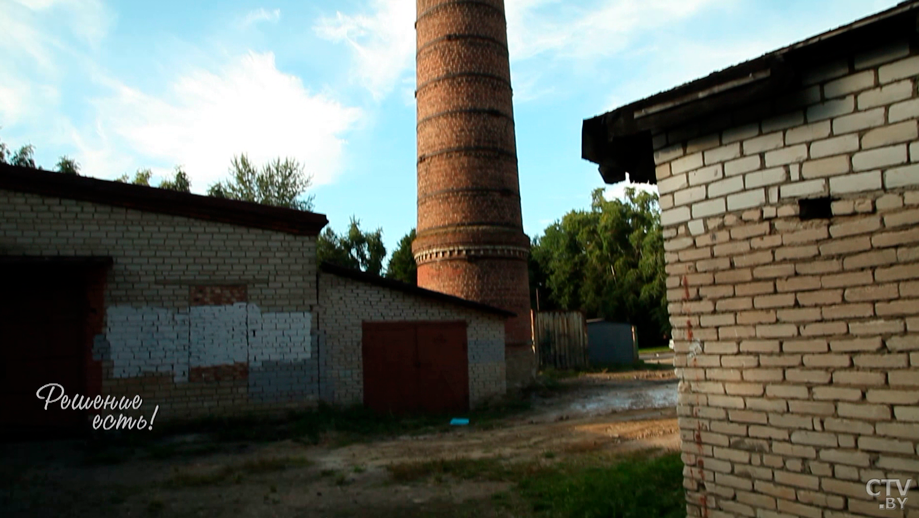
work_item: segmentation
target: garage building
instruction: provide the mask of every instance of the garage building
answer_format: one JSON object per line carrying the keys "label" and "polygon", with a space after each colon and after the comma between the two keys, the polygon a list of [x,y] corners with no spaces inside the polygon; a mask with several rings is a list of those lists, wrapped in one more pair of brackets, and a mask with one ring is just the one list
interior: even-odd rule
{"label": "garage building", "polygon": [[324,215],[4,165],[0,165],[0,315],[2,372],[3,428],[73,427],[87,420],[81,412],[44,409],[35,391],[46,383],[61,383],[67,394],[143,396],[146,416],[158,404],[157,423],[199,417],[310,408],[322,401],[340,405],[365,404],[382,411],[461,411],[505,394],[504,323],[510,312],[365,274],[316,263],[316,239],[327,220]]}

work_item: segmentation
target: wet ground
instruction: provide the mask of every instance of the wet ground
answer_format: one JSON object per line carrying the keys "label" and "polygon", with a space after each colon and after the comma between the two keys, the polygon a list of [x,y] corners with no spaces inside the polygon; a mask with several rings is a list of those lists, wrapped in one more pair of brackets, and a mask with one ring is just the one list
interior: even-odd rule
{"label": "wet ground", "polygon": [[560,380],[553,390],[534,394],[532,410],[504,418],[488,429],[458,428],[449,432],[373,440],[337,447],[333,440],[314,445],[292,441],[252,444],[225,444],[211,450],[205,436],[188,435],[171,439],[189,446],[182,451],[199,453],[158,458],[149,456],[108,464],[87,463],[85,448],[81,442],[66,442],[1,445],[0,454],[5,460],[0,471],[0,516],[152,516],[232,516],[325,517],[500,516],[488,504],[492,495],[507,490],[508,483],[450,479],[447,483],[397,482],[392,475],[393,468],[436,459],[499,459],[503,462],[546,462],[569,455],[639,450],[649,448],[679,449],[675,408],[678,386],[671,370],[588,375]]}

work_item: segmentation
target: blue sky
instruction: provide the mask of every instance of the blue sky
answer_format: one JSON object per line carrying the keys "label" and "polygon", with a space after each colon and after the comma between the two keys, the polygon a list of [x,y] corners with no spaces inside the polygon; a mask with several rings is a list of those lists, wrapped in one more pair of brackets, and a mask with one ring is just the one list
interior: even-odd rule
{"label": "blue sky", "polygon": [[[415,224],[415,208],[414,0],[210,1],[0,0],[0,139],[13,147],[34,143],[38,164],[51,169],[61,154],[76,158],[85,175],[110,179],[146,166],[162,177],[180,163],[190,175],[195,193],[224,177],[233,154],[244,152],[259,162],[278,156],[295,157],[313,174],[316,211],[327,214],[334,229],[341,231],[354,214],[366,229],[382,227],[388,250]],[[581,120],[895,5],[893,0],[506,0],[514,94],[521,190],[525,231],[532,237],[571,209],[588,207],[592,189],[603,186],[595,166],[580,159]]]}

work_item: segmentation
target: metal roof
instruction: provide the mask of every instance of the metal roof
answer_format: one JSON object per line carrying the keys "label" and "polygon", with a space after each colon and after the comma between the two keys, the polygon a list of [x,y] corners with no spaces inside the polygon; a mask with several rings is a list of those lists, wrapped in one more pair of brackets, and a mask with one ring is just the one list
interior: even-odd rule
{"label": "metal roof", "polygon": [[[713,130],[744,124],[756,119],[779,114],[794,102],[788,95],[802,88],[801,78],[803,73],[832,59],[882,46],[893,41],[906,40],[912,46],[917,45],[917,16],[919,0],[912,0],[901,3],[890,9],[829,31],[621,107],[608,113],[584,120],[582,128],[582,158],[599,164],[601,175],[608,184],[624,180],[627,171],[632,181],[656,183],[654,171],[652,135],[705,120],[709,121]],[[752,105],[757,105],[758,111],[742,110]]]}
{"label": "metal roof", "polygon": [[348,278],[358,281],[418,296],[440,301],[506,317],[515,317],[515,313],[492,306],[419,287],[414,285],[364,272],[359,270],[344,267],[324,262],[320,264],[320,271],[330,274]]}
{"label": "metal roof", "polygon": [[316,236],[328,222],[325,215],[311,212],[174,191],[29,168],[0,164],[0,189],[83,201],[149,212],[173,215],[246,227],[258,228],[296,235]]}

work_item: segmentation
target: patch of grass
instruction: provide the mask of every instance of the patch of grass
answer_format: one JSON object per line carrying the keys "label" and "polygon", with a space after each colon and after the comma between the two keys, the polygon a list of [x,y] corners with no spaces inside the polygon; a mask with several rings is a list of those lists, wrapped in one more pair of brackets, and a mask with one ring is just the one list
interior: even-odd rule
{"label": "patch of grass", "polygon": [[237,470],[249,474],[254,474],[274,472],[296,467],[306,467],[311,465],[312,461],[303,457],[276,457],[272,458],[265,458],[249,460],[244,462],[237,467]]}
{"label": "patch of grass", "polygon": [[480,479],[495,481],[512,481],[538,466],[531,463],[514,463],[504,462],[499,458],[483,458],[477,459],[457,458],[455,459],[442,459],[431,461],[392,464],[386,467],[394,481],[402,483],[412,482],[431,477],[444,477],[449,476],[455,479],[465,480]]}
{"label": "patch of grass", "polygon": [[[162,425],[145,434],[101,433],[89,439],[86,444],[85,464],[116,464],[135,458],[139,453],[150,458],[160,460],[180,457],[205,456],[224,450],[227,443],[268,442],[289,440],[312,445],[328,439],[335,446],[344,446],[352,443],[399,436],[443,432],[458,429],[449,425],[451,417],[470,418],[469,428],[490,429],[500,425],[501,421],[507,417],[530,409],[530,402],[523,400],[507,400],[468,412],[434,415],[430,414],[408,415],[378,414],[359,406],[345,408],[322,405],[313,410],[293,412],[282,418],[266,418],[261,415],[226,417],[212,417]],[[200,435],[203,439],[184,443],[168,442],[163,439],[183,434]]]}
{"label": "patch of grass", "polygon": [[219,445],[208,443],[203,444],[199,443],[184,444],[172,443],[170,444],[153,444],[147,445],[145,449],[150,458],[158,460],[164,460],[180,456],[185,458],[210,455],[219,452],[221,449]]}
{"label": "patch of grass", "polygon": [[658,347],[653,347],[649,348],[639,349],[639,354],[650,354],[665,353],[669,353],[673,351],[668,346],[662,346]]}
{"label": "patch of grass", "polygon": [[324,478],[335,476],[337,473],[337,471],[332,469],[325,469],[320,472],[320,476]]}
{"label": "patch of grass", "polygon": [[540,371],[540,374],[548,379],[559,380],[575,378],[580,376],[581,371],[577,369],[560,370],[550,366]]}
{"label": "patch of grass", "polygon": [[102,447],[94,448],[87,449],[86,455],[83,460],[83,463],[90,466],[107,465],[114,465],[123,463],[129,460],[133,457],[133,452],[124,448],[106,448]]}
{"label": "patch of grass", "polygon": [[556,457],[556,453],[552,451],[545,451],[543,454],[543,458],[548,459],[553,459]]}
{"label": "patch of grass", "polygon": [[366,467],[362,465],[356,465],[352,466],[352,472],[358,474],[362,473],[366,471]]}
{"label": "patch of grass", "polygon": [[210,434],[215,442],[266,442],[290,439],[307,444],[317,444],[324,438],[332,436],[337,446],[379,438],[442,432],[457,428],[449,425],[450,417],[466,417],[470,419],[470,427],[491,428],[504,417],[530,409],[529,403],[524,401],[512,401],[490,406],[460,415],[453,414],[435,415],[408,415],[378,414],[362,407],[340,408],[322,405],[317,410],[293,413],[286,418],[273,420],[262,417],[240,418],[217,418],[200,420],[182,425],[184,430]]}
{"label": "patch of grass", "polygon": [[290,468],[307,466],[311,465],[311,460],[300,457],[280,457],[278,458],[267,458],[250,460],[234,465],[228,465],[201,472],[197,472],[186,470],[176,470],[172,477],[164,484],[168,487],[173,488],[198,487],[219,484],[229,481],[239,484],[246,475],[254,475],[282,471]]}
{"label": "patch of grass", "polygon": [[151,500],[147,506],[147,510],[148,514],[154,515],[158,515],[165,509],[165,505],[163,501],[159,500]]}
{"label": "patch of grass", "polygon": [[606,363],[591,364],[589,367],[564,370],[558,370],[551,367],[546,368],[540,371],[540,377],[549,380],[557,381],[579,377],[585,373],[620,372],[654,370],[658,370],[673,369],[672,365],[646,362],[643,360],[639,360],[632,364]]}
{"label": "patch of grass", "polygon": [[653,452],[642,452],[625,456],[615,456],[593,453],[570,457],[554,463],[539,462],[513,463],[496,458],[476,459],[454,459],[390,465],[388,469],[395,481],[405,483],[426,479],[442,480],[448,475],[455,479],[468,480],[472,479],[510,482],[515,484],[513,490],[495,494],[491,502],[495,509],[509,515],[548,518],[578,517],[591,518],[642,518],[646,517],[681,518],[685,515],[685,505],[682,474],[683,466],[679,453],[658,454]]}
{"label": "patch of grass", "polygon": [[226,481],[232,478],[236,472],[231,466],[224,466],[217,469],[205,471],[205,472],[178,471],[165,483],[166,487],[179,489],[177,488],[199,487],[218,484]]}
{"label": "patch of grass", "polygon": [[520,480],[517,485],[518,492],[531,506],[538,517],[565,517],[602,518],[614,516],[620,518],[642,518],[646,517],[681,518],[685,516],[685,503],[682,476],[683,465],[679,453],[670,453],[656,457],[645,453],[630,456],[607,465],[568,463],[560,463],[549,469],[538,471]]}
{"label": "patch of grass", "polygon": [[571,454],[576,454],[593,452],[601,449],[605,446],[603,442],[594,440],[586,440],[584,441],[574,442],[564,447],[563,452]]}
{"label": "patch of grass", "polygon": [[339,473],[335,478],[334,482],[338,486],[342,486],[346,485],[351,482],[350,481],[345,473]]}

